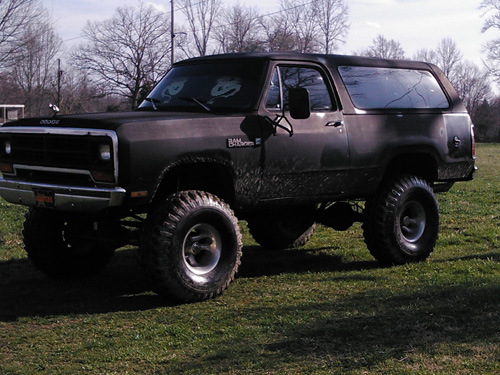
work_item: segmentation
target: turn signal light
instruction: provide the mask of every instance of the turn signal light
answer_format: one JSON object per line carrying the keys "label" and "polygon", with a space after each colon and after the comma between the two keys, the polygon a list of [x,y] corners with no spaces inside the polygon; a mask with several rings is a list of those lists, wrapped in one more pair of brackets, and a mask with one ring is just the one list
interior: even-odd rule
{"label": "turn signal light", "polygon": [[113,173],[112,172],[98,171],[91,171],[92,178],[97,182],[113,183],[115,182],[115,178]]}
{"label": "turn signal light", "polygon": [[3,173],[14,173],[14,169],[12,164],[8,163],[0,163],[0,171]]}
{"label": "turn signal light", "polygon": [[131,198],[141,198],[149,196],[147,191],[133,191],[135,192],[131,192]]}

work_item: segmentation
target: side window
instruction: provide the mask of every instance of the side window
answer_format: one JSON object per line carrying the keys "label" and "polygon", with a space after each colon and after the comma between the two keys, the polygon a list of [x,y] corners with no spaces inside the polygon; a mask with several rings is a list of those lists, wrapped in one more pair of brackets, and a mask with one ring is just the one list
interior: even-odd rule
{"label": "side window", "polygon": [[357,108],[364,109],[426,109],[430,108],[441,109],[449,108],[449,104],[446,96],[436,79],[430,72],[422,70],[369,67],[357,66],[339,66],[339,72],[353,103]]}
{"label": "side window", "polygon": [[266,102],[266,108],[273,110],[281,110],[282,104],[286,110],[288,107],[288,91],[292,88],[305,88],[309,91],[311,110],[312,112],[331,111],[336,109],[332,103],[331,96],[324,78],[320,71],[314,68],[309,67],[287,66],[277,66],[270,82],[270,86]]}
{"label": "side window", "polygon": [[279,69],[275,67],[273,74],[270,84],[269,90],[266,102],[266,108],[272,110],[281,110],[281,89]]}

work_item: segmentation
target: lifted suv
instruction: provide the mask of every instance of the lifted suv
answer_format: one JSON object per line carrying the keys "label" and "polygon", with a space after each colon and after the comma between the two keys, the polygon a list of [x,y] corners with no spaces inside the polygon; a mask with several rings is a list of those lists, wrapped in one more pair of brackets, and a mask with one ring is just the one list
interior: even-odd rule
{"label": "lifted suv", "polygon": [[135,112],[75,115],[22,119],[0,127],[0,194],[6,201],[29,206],[23,230],[25,248],[31,261],[46,274],[57,277],[69,277],[95,272],[105,266],[117,248],[129,244],[138,245],[141,261],[157,292],[184,301],[204,300],[221,294],[234,279],[243,251],[238,219],[245,219],[255,240],[265,248],[282,249],[306,244],[318,222],[341,231],[362,220],[366,245],[375,258],[386,264],[401,264],[425,260],[435,247],[439,226],[439,212],[435,192],[447,191],[454,182],[472,179],[475,166],[473,127],[465,108],[443,73],[432,64],[331,55],[269,54],[222,55],[177,62]]}

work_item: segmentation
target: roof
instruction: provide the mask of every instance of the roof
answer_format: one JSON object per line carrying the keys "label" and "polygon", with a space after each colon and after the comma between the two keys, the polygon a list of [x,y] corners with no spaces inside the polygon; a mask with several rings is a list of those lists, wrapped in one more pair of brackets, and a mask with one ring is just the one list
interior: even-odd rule
{"label": "roof", "polygon": [[373,66],[403,68],[412,68],[429,69],[430,64],[423,62],[408,60],[396,60],[346,55],[324,54],[303,53],[293,52],[262,52],[256,53],[232,53],[197,57],[181,61],[174,65],[204,61],[240,60],[250,59],[259,60],[268,60],[311,61],[333,66],[346,65],[354,65]]}

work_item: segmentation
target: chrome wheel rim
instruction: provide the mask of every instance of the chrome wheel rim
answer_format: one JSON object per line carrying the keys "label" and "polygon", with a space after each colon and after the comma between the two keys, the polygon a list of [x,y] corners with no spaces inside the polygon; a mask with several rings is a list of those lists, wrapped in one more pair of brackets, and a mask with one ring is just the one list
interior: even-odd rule
{"label": "chrome wheel rim", "polygon": [[216,228],[209,224],[205,223],[194,225],[187,233],[183,242],[183,258],[186,268],[194,274],[201,276],[206,275],[216,268],[221,256],[222,250],[222,245],[220,236]]}
{"label": "chrome wheel rim", "polygon": [[402,234],[406,241],[413,243],[418,241],[422,236],[425,230],[426,224],[426,213],[424,208],[422,204],[416,201],[413,201],[406,203],[401,212],[400,219],[400,230]]}

